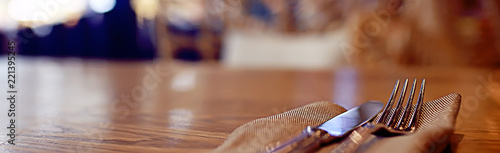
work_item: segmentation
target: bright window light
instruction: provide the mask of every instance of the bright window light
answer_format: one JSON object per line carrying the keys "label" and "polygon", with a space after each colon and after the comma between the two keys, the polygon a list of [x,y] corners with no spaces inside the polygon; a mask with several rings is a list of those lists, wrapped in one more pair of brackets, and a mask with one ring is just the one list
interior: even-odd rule
{"label": "bright window light", "polygon": [[95,12],[100,13],[105,13],[110,11],[114,8],[116,4],[116,0],[89,0],[89,5],[91,9]]}

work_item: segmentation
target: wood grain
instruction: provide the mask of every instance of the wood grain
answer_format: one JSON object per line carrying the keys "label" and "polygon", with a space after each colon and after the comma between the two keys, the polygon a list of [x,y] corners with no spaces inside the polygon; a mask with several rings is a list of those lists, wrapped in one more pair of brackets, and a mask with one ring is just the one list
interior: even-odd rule
{"label": "wood grain", "polygon": [[[19,97],[17,105],[16,146],[8,144],[5,127],[0,129],[2,142],[0,151],[5,152],[207,152],[221,144],[230,132],[242,124],[255,119],[279,113],[314,102],[324,100],[333,101],[347,108],[351,108],[368,100],[386,101],[397,78],[427,78],[426,102],[454,92],[462,94],[464,101],[458,118],[455,136],[452,141],[451,150],[455,152],[497,152],[500,148],[500,74],[498,70],[474,68],[458,68],[452,69],[420,67],[369,68],[339,67],[332,70],[305,71],[283,70],[256,70],[229,68],[215,64],[195,64],[159,61],[153,62],[112,62],[93,60],[37,58],[22,58],[19,62]],[[2,125],[6,123],[6,115],[0,115]],[[7,110],[7,106],[2,105],[0,110]],[[161,72],[153,73],[157,67]]]}

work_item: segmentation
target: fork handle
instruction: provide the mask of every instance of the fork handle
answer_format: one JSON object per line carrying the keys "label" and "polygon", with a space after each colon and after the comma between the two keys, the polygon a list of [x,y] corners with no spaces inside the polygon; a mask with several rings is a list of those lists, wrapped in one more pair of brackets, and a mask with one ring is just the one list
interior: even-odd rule
{"label": "fork handle", "polygon": [[371,134],[381,128],[371,123],[368,123],[364,125],[353,131],[333,152],[334,153],[352,153],[356,152],[365,141],[369,138]]}
{"label": "fork handle", "polygon": [[363,144],[372,134],[375,135],[394,136],[403,135],[407,132],[404,131],[396,130],[388,128],[384,125],[382,124],[378,124],[368,123],[353,131],[333,152],[336,153],[353,153],[358,151],[359,149]]}
{"label": "fork handle", "polygon": [[299,153],[306,152],[312,152],[320,147],[321,144],[328,142],[336,138],[338,137],[336,137],[330,136],[327,132],[316,127],[307,126],[304,130],[300,135],[286,142],[275,148],[269,150],[266,152],[275,153],[281,153],[286,152],[294,153],[301,152]]}

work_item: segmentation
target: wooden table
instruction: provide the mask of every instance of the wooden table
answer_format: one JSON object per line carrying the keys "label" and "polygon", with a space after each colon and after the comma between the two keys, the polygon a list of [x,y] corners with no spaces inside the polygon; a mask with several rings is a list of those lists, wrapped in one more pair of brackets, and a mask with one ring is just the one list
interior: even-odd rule
{"label": "wooden table", "polygon": [[[18,58],[18,96],[16,104],[16,145],[8,145],[7,128],[1,128],[1,152],[179,152],[192,152],[209,151],[220,145],[232,130],[251,120],[279,113],[317,101],[334,101],[347,108],[351,108],[368,100],[378,100],[386,102],[397,78],[427,78],[426,102],[454,92],[462,94],[463,102],[451,148],[457,152],[494,152],[500,150],[500,74],[498,70],[475,68],[434,68],[412,67],[369,68],[339,67],[332,70],[303,71],[285,70],[257,70],[229,68],[214,64],[190,64],[175,62],[110,62],[95,60],[36,58]],[[0,107],[1,114],[0,120],[3,127],[8,126],[7,114],[8,106],[5,98]],[[6,75],[1,75],[2,86],[6,86]],[[2,63],[1,71],[7,70]],[[0,62],[7,62],[2,57]]]}

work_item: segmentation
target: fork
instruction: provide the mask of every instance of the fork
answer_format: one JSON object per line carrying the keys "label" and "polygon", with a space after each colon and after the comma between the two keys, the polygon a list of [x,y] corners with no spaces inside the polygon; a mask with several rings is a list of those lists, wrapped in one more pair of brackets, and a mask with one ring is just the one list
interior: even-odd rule
{"label": "fork", "polygon": [[418,97],[415,108],[411,111],[417,80],[416,78],[414,81],[405,106],[403,106],[403,102],[405,98],[407,86],[408,86],[408,79],[406,79],[398,100],[394,109],[394,111],[391,111],[395,102],[395,98],[398,91],[399,90],[400,80],[398,79],[395,85],[388,102],[385,106],[378,118],[371,123],[368,123],[361,127],[351,133],[347,139],[336,148],[333,152],[339,152],[346,153],[355,152],[359,150],[361,145],[372,134],[380,136],[387,136],[387,134],[393,134],[397,135],[404,134],[408,134],[414,132],[417,128],[418,120],[420,116],[421,112],[424,95],[425,87],[425,79],[423,79],[421,85]]}

